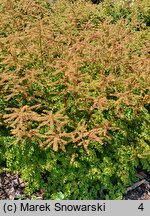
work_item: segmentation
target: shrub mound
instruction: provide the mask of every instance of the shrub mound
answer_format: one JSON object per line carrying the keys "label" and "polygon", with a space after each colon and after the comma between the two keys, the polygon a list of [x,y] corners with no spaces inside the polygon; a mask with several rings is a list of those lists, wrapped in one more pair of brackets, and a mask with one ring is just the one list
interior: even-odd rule
{"label": "shrub mound", "polygon": [[138,1],[132,4],[122,1],[111,2],[107,0],[100,4],[94,6],[91,2],[79,1],[71,2],[63,1],[53,4],[51,8],[44,0],[33,1],[29,0],[14,1],[2,0],[0,4],[0,75],[0,103],[1,107],[0,116],[0,159],[1,173],[5,170],[19,171],[26,182],[26,193],[29,194],[36,190],[45,188],[46,194],[44,199],[122,199],[122,194],[126,192],[125,188],[136,180],[135,174],[138,167],[150,171],[150,80],[149,39],[150,35],[149,26],[149,15],[150,9],[148,0]]}

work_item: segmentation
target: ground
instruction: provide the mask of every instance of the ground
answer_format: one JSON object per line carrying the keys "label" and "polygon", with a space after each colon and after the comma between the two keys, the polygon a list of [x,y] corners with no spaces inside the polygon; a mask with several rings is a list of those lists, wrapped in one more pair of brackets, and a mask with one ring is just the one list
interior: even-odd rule
{"label": "ground", "polygon": [[[43,200],[44,198],[44,196],[43,191],[41,191],[34,193],[30,196],[26,196],[24,192],[25,184],[18,173],[14,174],[8,173],[2,173],[4,174],[0,174],[0,200],[16,200],[20,199],[24,200],[29,199]],[[136,175],[139,177],[139,181],[130,187],[127,188],[127,192],[128,191],[126,195],[124,195],[123,200],[150,200],[150,173],[142,172],[140,172]]]}

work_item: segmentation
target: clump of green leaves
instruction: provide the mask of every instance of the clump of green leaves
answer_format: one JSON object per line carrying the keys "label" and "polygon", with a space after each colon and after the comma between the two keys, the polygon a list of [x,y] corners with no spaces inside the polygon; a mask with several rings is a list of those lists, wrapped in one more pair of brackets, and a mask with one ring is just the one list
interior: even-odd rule
{"label": "clump of green leaves", "polygon": [[[0,163],[12,170],[19,170],[26,183],[26,192],[29,194],[35,190],[46,188],[45,197],[49,199],[97,199],[101,196],[107,199],[120,199],[126,187],[134,181],[136,168],[140,167],[149,170],[150,158],[150,120],[148,107],[150,103],[149,44],[148,39],[150,34],[146,19],[148,11],[148,4],[147,0],[143,3],[137,2],[130,6],[125,4],[105,2],[97,6],[87,2],[79,1],[72,3],[61,1],[53,5],[53,11],[49,10],[45,1],[38,1],[34,2],[29,0],[11,1],[5,0],[0,8],[1,27],[0,46],[1,51],[0,58],[0,70],[1,76],[0,85],[1,95],[0,102],[2,109],[0,117],[2,131],[0,156],[2,155]],[[136,12],[137,8],[142,15],[138,17]]]}

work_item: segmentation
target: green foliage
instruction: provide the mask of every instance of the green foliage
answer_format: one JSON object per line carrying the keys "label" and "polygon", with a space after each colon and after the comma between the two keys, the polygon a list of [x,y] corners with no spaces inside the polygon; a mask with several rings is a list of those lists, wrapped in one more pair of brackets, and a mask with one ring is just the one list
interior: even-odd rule
{"label": "green foliage", "polygon": [[[30,194],[35,191],[45,189],[45,199],[97,199],[101,197],[107,199],[121,199],[126,187],[136,181],[135,175],[137,167],[150,171],[150,117],[149,106],[150,102],[149,45],[149,5],[147,0],[138,1],[133,4],[106,1],[98,5],[94,5],[89,2],[79,1],[74,2],[62,1],[54,4],[50,11],[45,1],[5,1],[0,3],[0,27],[1,31],[0,38],[0,71],[1,75],[0,86],[1,95],[0,100],[0,157],[1,173],[6,168],[12,171],[19,171],[26,183],[26,193]],[[26,6],[30,3],[30,7]]]}
{"label": "green foliage", "polygon": [[148,115],[146,111],[142,116],[133,118],[127,117],[123,122],[119,119],[116,121],[119,126],[121,123],[122,130],[117,132],[117,131],[112,134],[112,139],[110,143],[105,143],[104,147],[94,142],[89,145],[89,156],[82,147],[74,149],[70,146],[66,147],[67,154],[60,150],[57,154],[51,149],[41,150],[36,142],[23,145],[14,145],[6,150],[7,166],[12,170],[19,170],[19,171],[26,182],[26,193],[29,194],[36,190],[44,188],[46,192],[45,199],[97,199],[101,196],[106,199],[122,199],[122,193],[125,193],[125,187],[129,186],[132,182],[136,181],[135,175],[137,166],[149,170],[149,157],[146,156],[149,150],[149,143],[150,139],[149,132],[149,122],[147,122]]}

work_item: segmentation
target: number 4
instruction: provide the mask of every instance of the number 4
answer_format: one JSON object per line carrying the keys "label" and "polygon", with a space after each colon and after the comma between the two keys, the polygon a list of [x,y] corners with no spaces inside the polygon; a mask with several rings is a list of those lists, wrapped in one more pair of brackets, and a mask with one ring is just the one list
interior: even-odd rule
{"label": "number 4", "polygon": [[141,203],[138,208],[139,210],[143,211],[144,209],[143,203]]}

